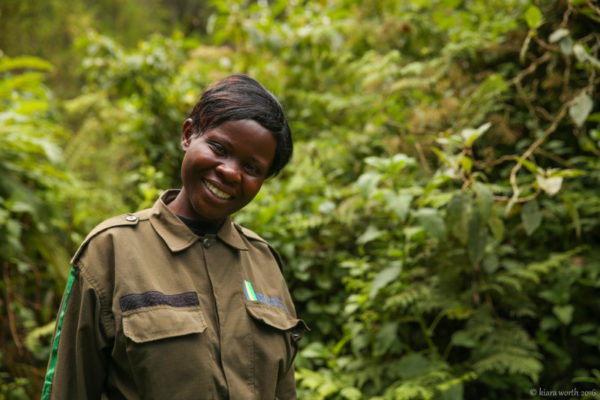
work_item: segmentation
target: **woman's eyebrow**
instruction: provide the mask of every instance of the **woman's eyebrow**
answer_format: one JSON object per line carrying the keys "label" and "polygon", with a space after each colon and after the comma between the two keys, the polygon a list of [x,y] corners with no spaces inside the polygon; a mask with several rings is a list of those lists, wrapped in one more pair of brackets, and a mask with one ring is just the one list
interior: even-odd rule
{"label": "woman's eyebrow", "polygon": [[225,136],[217,135],[216,139],[219,140],[220,143],[227,148],[230,149],[234,147],[230,140]]}
{"label": "woman's eyebrow", "polygon": [[265,167],[269,166],[267,165],[268,163],[263,160],[260,159],[254,156],[252,156],[250,160],[264,167]]}

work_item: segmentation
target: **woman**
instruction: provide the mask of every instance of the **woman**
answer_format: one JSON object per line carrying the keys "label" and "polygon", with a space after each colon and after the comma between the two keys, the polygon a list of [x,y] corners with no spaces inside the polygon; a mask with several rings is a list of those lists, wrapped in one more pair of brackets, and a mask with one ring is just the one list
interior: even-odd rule
{"label": "woman", "polygon": [[255,80],[244,75],[234,75],[217,82],[205,92],[183,124],[181,138],[184,156],[181,168],[183,189],[165,191],[151,209],[112,218],[100,224],[90,233],[72,259],[72,269],[59,313],[42,399],[292,399],[296,398],[293,363],[298,343],[306,328],[297,316],[282,274],[280,258],[268,243],[251,231],[232,223],[231,216],[254,198],[266,178],[277,174],[290,159],[292,151],[291,133],[281,106],[275,98]]}

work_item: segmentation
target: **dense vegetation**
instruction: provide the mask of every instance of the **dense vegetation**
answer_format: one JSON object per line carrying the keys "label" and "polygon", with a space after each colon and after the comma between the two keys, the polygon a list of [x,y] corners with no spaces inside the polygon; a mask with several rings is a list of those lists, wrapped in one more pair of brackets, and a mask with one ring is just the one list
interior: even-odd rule
{"label": "dense vegetation", "polygon": [[1,6],[0,67],[0,227],[1,271],[0,399],[38,398],[56,313],[69,268],[69,258],[89,229],[106,217],[150,206],[162,189],[178,186],[178,137],[182,121],[207,83],[234,72],[246,72],[264,83],[285,105],[297,141],[292,164],[278,177],[267,182],[259,196],[235,218],[263,235],[280,251],[298,311],[311,328],[296,362],[299,396],[306,399],[531,399],[540,391],[579,390],[575,398],[600,398],[600,138],[598,87],[600,80],[600,8],[593,0],[520,0],[304,1],[102,1],[94,8],[79,0],[68,11],[55,0],[42,7],[33,1],[6,2]]}

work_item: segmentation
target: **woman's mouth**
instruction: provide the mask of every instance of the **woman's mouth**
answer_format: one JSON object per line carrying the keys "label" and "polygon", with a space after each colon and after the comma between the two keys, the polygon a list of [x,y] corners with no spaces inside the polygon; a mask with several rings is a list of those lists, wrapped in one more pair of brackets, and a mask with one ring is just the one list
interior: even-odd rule
{"label": "woman's mouth", "polygon": [[232,195],[225,192],[215,186],[206,180],[203,180],[206,186],[213,195],[220,199],[226,200],[231,199]]}

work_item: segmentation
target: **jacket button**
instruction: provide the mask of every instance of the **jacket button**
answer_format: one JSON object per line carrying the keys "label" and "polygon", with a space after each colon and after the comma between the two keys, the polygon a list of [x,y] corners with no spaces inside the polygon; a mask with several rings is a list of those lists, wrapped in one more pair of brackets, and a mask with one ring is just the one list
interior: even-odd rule
{"label": "jacket button", "polygon": [[205,248],[209,248],[211,245],[211,243],[209,239],[208,238],[204,238],[206,239],[203,239],[202,243]]}
{"label": "jacket button", "polygon": [[132,222],[137,220],[137,217],[133,215],[128,215],[125,219],[128,221]]}

